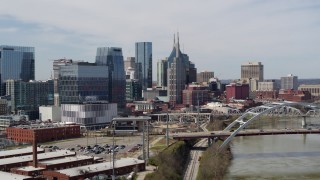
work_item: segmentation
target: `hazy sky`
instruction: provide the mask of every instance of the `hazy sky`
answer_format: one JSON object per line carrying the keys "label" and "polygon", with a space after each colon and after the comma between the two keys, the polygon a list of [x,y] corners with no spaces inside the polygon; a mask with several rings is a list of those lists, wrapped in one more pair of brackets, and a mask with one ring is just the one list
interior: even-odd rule
{"label": "hazy sky", "polygon": [[264,64],[265,78],[279,78],[291,73],[301,78],[320,78],[320,1],[316,0],[218,0],[161,0],[155,1],[147,0],[30,0],[0,0],[0,45],[11,45],[34,46],[36,50],[36,79],[41,80],[49,78],[52,70],[52,59],[65,58],[94,62],[97,47],[105,46],[122,47],[124,58],[135,55],[134,43],[140,41],[151,41],[153,45],[153,70],[156,71],[156,61],[169,56],[172,49],[174,32],[179,31],[181,47],[195,64],[199,71],[214,71],[216,76],[222,79],[233,79],[240,78],[240,64],[249,61],[260,61]]}

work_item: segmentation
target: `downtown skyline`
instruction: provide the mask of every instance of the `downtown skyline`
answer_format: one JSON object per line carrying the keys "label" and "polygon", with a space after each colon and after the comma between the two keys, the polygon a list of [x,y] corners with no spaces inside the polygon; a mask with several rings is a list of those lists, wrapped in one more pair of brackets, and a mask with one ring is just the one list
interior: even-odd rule
{"label": "downtown skyline", "polygon": [[179,30],[182,51],[190,56],[190,61],[195,63],[198,71],[214,71],[216,76],[221,79],[240,79],[240,67],[243,62],[252,61],[258,61],[264,64],[265,79],[278,79],[289,74],[297,75],[300,79],[307,78],[319,78],[320,74],[318,70],[320,55],[318,48],[320,44],[320,2],[312,1],[303,2],[297,1],[258,1],[244,0],[233,2],[205,1],[201,3],[188,1],[167,1],[151,2],[142,0],[133,2],[127,1],[120,2],[116,1],[105,2],[101,1],[90,2],[82,1],[73,2],[32,0],[27,2],[17,0],[13,1],[3,0],[0,9],[0,37],[2,45],[35,46],[35,58],[36,80],[42,80],[47,79],[51,76],[53,59],[68,58],[94,62],[97,47],[122,47],[124,59],[135,56],[135,43],[144,41],[153,42],[153,80],[156,80],[156,65],[157,61],[169,56],[173,45],[173,34]]}

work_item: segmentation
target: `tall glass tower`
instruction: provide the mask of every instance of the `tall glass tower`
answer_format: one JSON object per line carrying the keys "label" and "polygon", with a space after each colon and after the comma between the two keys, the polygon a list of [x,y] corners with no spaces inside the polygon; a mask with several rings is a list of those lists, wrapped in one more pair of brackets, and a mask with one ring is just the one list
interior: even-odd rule
{"label": "tall glass tower", "polygon": [[139,42],[135,43],[135,58],[136,64],[137,80],[138,78],[142,85],[142,89],[145,90],[152,87],[152,43],[150,42]]}
{"label": "tall glass tower", "polygon": [[124,61],[121,48],[111,47],[99,47],[97,50],[96,58],[96,62],[98,66],[108,66],[109,80],[108,84],[109,92],[109,102],[114,103],[118,103],[118,108],[123,108],[125,105],[125,93],[126,83],[124,67]]}
{"label": "tall glass tower", "polygon": [[3,83],[5,83],[5,81],[9,79],[16,80],[21,80],[27,82],[30,80],[34,80],[35,78],[35,51],[34,47],[9,46],[5,45],[1,45],[0,48],[0,69],[1,83],[2,87],[1,90],[1,95],[5,95]]}

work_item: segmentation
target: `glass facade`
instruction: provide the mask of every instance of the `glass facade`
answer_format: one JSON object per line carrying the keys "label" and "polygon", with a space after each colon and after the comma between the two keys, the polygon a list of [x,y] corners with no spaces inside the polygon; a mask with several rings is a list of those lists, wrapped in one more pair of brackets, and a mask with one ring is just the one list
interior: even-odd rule
{"label": "glass facade", "polygon": [[53,93],[53,82],[52,80],[44,81],[36,81],[24,82],[20,80],[7,80],[6,83],[6,95],[10,95],[11,99],[11,107],[10,111],[15,113],[19,112],[21,113],[22,112],[29,115],[31,120],[36,119],[37,119],[39,114],[38,111],[39,106],[44,105],[53,105],[53,101],[52,97]]}
{"label": "glass facade", "polygon": [[163,59],[165,60],[161,60],[157,62],[157,84],[158,82],[157,86],[163,87],[167,87],[167,75],[168,63],[167,59]]}
{"label": "glass facade", "polygon": [[[10,46],[3,45],[1,46],[0,47],[0,69],[1,81],[3,84],[6,80],[10,79],[17,80],[21,80],[27,82],[30,80],[34,80],[35,78],[35,51],[34,47],[30,47]],[[4,90],[4,86],[2,84],[2,90],[1,94],[3,95],[5,94]]]}
{"label": "glass facade", "polygon": [[108,68],[109,81],[108,82],[109,95],[108,100],[113,103],[117,103],[119,108],[123,108],[125,105],[125,96],[126,80],[124,68],[124,61],[121,48],[109,47],[99,47],[97,50],[96,58],[96,62],[98,66],[107,66]]}
{"label": "glass facade", "polygon": [[62,65],[59,69],[59,76],[58,81],[60,104],[71,103],[78,103],[87,100],[87,98],[94,98],[97,100],[108,100],[108,68],[104,66],[98,66],[94,63],[82,62],[73,62],[72,64],[68,64]]}
{"label": "glass facade", "polygon": [[142,89],[145,90],[148,88],[152,88],[152,43],[150,42],[137,42],[135,45],[135,58],[136,64],[137,80],[138,78],[142,85]]}

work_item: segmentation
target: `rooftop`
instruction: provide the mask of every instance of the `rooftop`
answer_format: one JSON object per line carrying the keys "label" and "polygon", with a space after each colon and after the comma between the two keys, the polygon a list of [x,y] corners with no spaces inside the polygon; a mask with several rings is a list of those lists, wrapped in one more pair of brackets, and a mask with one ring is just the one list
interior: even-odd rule
{"label": "rooftop", "polygon": [[[28,148],[16,149],[12,150],[0,151],[0,158],[2,157],[11,156],[23,154],[30,153],[34,152],[33,151],[32,147],[26,147]],[[44,149],[40,148],[37,148],[37,149],[38,152],[43,151],[44,153]]]}
{"label": "rooftop", "polygon": [[34,171],[41,170],[45,170],[45,168],[37,167],[39,168],[37,168],[33,166],[26,166],[22,167],[16,169],[18,170],[25,171]]}
{"label": "rooftop", "polygon": [[[55,172],[58,172],[64,174],[70,177],[77,176],[81,175],[85,173],[92,173],[105,171],[111,169],[112,169],[112,162],[103,162],[105,163],[100,163],[84,166],[77,167],[61,170]],[[115,161],[115,168],[123,167],[137,164],[144,163],[144,162],[145,161],[132,158],[125,158]]]}
{"label": "rooftop", "polygon": [[82,160],[86,160],[93,159],[93,157],[89,156],[71,156],[73,157],[58,158],[60,159],[47,160],[39,162],[39,164],[50,165],[60,164],[68,162],[72,162]]}
{"label": "rooftop", "polygon": [[28,179],[32,179],[32,177],[28,176],[20,175],[6,172],[0,171],[0,175],[1,179],[10,180],[21,180]]}
{"label": "rooftop", "polygon": [[62,127],[77,126],[77,124],[71,124],[55,123],[54,124],[52,123],[50,124],[37,124],[25,125],[21,125],[15,126],[12,128],[28,129],[45,129],[58,128]]}
{"label": "rooftop", "polygon": [[[39,156],[37,157],[39,161],[42,160],[50,159],[52,158],[56,158],[68,156],[75,155],[75,152],[70,151],[66,150],[58,150],[54,152],[42,153],[37,155]],[[3,165],[18,163],[25,162],[29,162],[33,160],[33,156],[31,155],[28,155],[24,156],[14,157],[1,159],[0,164],[0,166]]]}

